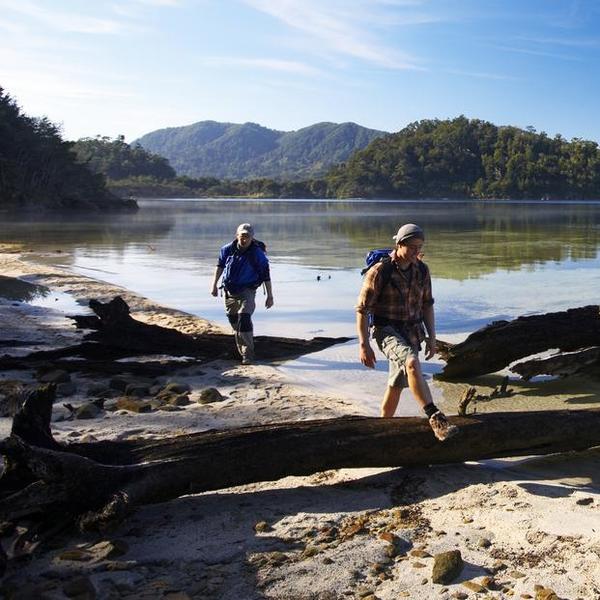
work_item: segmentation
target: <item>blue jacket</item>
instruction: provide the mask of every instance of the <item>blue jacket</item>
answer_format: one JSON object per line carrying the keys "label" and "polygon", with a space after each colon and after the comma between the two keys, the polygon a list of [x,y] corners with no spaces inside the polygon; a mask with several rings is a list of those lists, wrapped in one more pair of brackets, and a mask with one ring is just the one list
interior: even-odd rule
{"label": "blue jacket", "polygon": [[218,267],[223,268],[223,286],[228,293],[236,294],[247,288],[257,289],[264,281],[270,281],[269,261],[259,244],[254,239],[247,251],[241,252],[236,240],[220,248]]}

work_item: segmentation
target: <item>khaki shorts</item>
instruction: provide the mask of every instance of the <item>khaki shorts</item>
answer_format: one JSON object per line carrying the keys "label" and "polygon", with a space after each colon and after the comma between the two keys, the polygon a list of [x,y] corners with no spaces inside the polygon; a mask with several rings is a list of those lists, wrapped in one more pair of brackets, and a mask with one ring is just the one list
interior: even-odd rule
{"label": "khaki shorts", "polygon": [[408,358],[412,356],[418,359],[418,348],[414,348],[393,326],[373,326],[373,337],[382,353],[388,358],[389,364],[388,387],[408,387],[405,364]]}

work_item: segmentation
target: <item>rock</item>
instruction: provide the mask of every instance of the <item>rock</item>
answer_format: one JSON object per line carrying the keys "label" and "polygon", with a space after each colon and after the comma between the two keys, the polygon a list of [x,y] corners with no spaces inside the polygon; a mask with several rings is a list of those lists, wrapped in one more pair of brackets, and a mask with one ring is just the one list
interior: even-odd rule
{"label": "rock", "polygon": [[89,548],[89,552],[93,552],[95,558],[99,560],[116,558],[125,555],[129,549],[128,544],[122,540],[104,540],[95,544]]}
{"label": "rock", "polygon": [[442,584],[446,585],[452,582],[462,571],[464,565],[461,554],[459,550],[454,550],[434,555],[434,562],[432,570],[432,579],[433,583]]}
{"label": "rock", "polygon": [[189,396],[186,394],[177,394],[179,395],[174,395],[168,400],[168,404],[172,406],[178,406],[176,407],[186,406],[190,404]]}
{"label": "rock", "polygon": [[55,369],[38,375],[37,380],[41,383],[50,383],[59,384],[68,382],[71,380],[69,372],[59,369]]}
{"label": "rock", "polygon": [[103,410],[96,404],[92,402],[89,402],[75,409],[74,414],[74,419],[92,419],[98,417]]}
{"label": "rock", "polygon": [[509,567],[504,562],[500,560],[496,560],[488,571],[494,574],[505,570]]}
{"label": "rock", "polygon": [[419,562],[413,562],[412,564],[413,568],[424,568],[427,566],[423,563]]}
{"label": "rock", "polygon": [[495,580],[495,579],[489,576],[484,576],[481,580],[481,585],[482,585],[489,590],[496,591],[501,589],[499,585]]}
{"label": "rock", "polygon": [[121,392],[124,392],[126,388],[132,381],[131,377],[127,377],[122,375],[111,378],[109,382],[109,388],[117,390]]}
{"label": "rock", "polygon": [[536,592],[535,600],[561,600],[558,596],[552,589],[548,588],[544,588]]}
{"label": "rock", "polygon": [[317,555],[321,551],[317,547],[313,545],[308,545],[305,549],[302,554],[302,558],[309,558]]}
{"label": "rock", "polygon": [[260,521],[255,524],[254,529],[257,532],[265,532],[270,530],[271,529],[267,522],[265,521]]}
{"label": "rock", "polygon": [[492,545],[491,541],[487,538],[485,538],[483,537],[479,539],[477,544],[479,548],[488,548]]}
{"label": "rock", "polygon": [[525,574],[519,571],[515,570],[512,571],[508,573],[508,575],[513,578],[519,579],[520,578],[524,578],[525,576]]}
{"label": "rock", "polygon": [[483,593],[487,591],[485,587],[482,585],[474,581],[469,580],[463,582],[462,585],[468,589],[476,593]]}
{"label": "rock", "polygon": [[189,394],[192,390],[190,385],[186,383],[174,382],[168,382],[162,389],[163,391],[176,394]]}
{"label": "rock", "polygon": [[125,389],[125,394],[128,396],[132,396],[138,398],[142,398],[149,395],[149,386],[142,383],[135,382],[127,385]]}
{"label": "rock", "polygon": [[184,409],[181,407],[168,404],[164,405],[158,405],[157,410],[168,412],[174,412],[181,411]]}
{"label": "rock", "polygon": [[89,577],[81,576],[73,579],[67,582],[63,585],[63,591],[66,596],[70,598],[77,597],[78,600],[92,600],[96,598],[96,591],[94,586]]}
{"label": "rock", "polygon": [[203,404],[213,403],[218,402],[225,400],[225,398],[216,388],[213,387],[202,390],[198,399],[198,403]]}
{"label": "rock", "polygon": [[467,593],[457,591],[453,594],[453,598],[455,598],[458,600],[465,600],[468,598],[468,594],[465,594]]}
{"label": "rock", "polygon": [[119,410],[126,410],[131,412],[140,413],[145,413],[152,412],[152,407],[150,403],[135,399],[127,397],[122,397],[117,400],[116,408]]}
{"label": "rock", "polygon": [[576,504],[581,505],[589,505],[593,503],[594,499],[591,497],[583,497],[585,498],[580,498],[576,500]]}
{"label": "rock", "polygon": [[58,558],[59,560],[70,561],[83,562],[90,561],[93,557],[90,553],[85,550],[78,548],[65,550],[59,554]]}

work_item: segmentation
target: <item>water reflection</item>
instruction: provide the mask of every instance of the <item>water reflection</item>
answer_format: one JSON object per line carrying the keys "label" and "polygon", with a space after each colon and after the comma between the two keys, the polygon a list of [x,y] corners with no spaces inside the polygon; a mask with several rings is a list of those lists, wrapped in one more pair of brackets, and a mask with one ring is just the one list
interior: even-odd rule
{"label": "water reflection", "polygon": [[254,222],[259,238],[267,242],[272,261],[322,269],[361,269],[364,254],[371,248],[390,246],[392,234],[402,222],[418,222],[427,232],[426,259],[436,277],[461,281],[479,277],[500,270],[512,270],[567,261],[597,260],[600,241],[600,204],[591,202],[576,204],[542,203],[402,201],[354,201],[148,200],[140,202],[140,211],[134,214],[112,215],[93,215],[84,220],[80,216],[58,217],[41,217],[23,222],[13,216],[4,223],[3,240],[20,242],[37,249],[66,251],[62,263],[72,261],[71,255],[106,253],[113,259],[155,254],[176,262],[188,260],[212,265],[218,248],[232,238],[237,224],[243,221]]}

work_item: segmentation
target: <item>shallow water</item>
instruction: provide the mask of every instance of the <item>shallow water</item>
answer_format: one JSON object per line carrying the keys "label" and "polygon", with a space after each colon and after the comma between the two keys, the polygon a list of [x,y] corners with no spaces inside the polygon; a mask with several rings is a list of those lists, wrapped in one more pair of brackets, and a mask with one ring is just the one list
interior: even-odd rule
{"label": "shallow water", "polygon": [[[425,260],[432,270],[438,335],[444,339],[458,339],[491,321],[597,303],[600,286],[600,203],[584,203],[389,201],[258,201],[218,200],[140,200],[140,211],[133,215],[95,215],[86,221],[77,216],[12,218],[3,225],[3,241],[17,241],[36,251],[48,252],[47,260],[89,276],[122,285],[163,304],[184,310],[226,325],[221,298],[213,298],[208,292],[219,247],[232,239],[238,222],[253,222],[257,237],[266,242],[271,262],[275,307],[265,311],[260,290],[257,296],[258,306],[254,320],[257,334],[300,336],[355,336],[353,308],[361,281],[360,273],[368,249],[387,246],[400,223],[415,222],[426,228]],[[287,364],[284,368],[326,390],[329,381],[338,389],[342,385],[348,396],[376,406],[370,399],[385,386],[385,364],[381,356],[377,372],[368,372],[356,362],[356,343],[351,343]],[[431,373],[440,367],[434,364],[426,368]]]}

